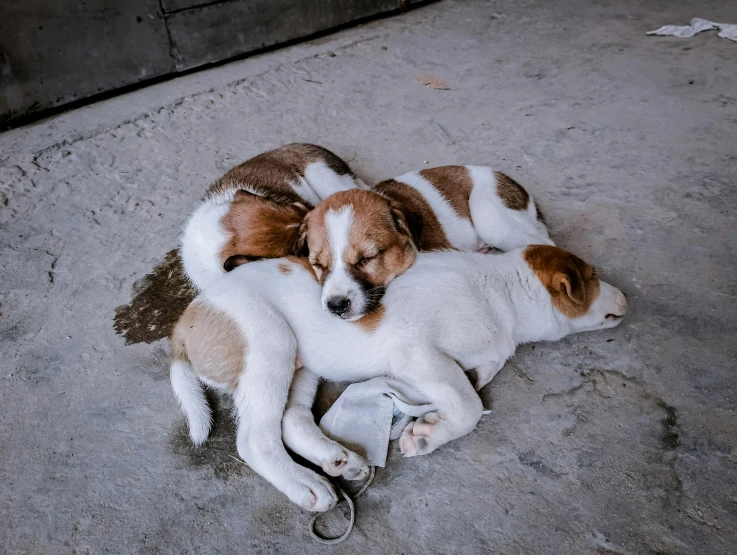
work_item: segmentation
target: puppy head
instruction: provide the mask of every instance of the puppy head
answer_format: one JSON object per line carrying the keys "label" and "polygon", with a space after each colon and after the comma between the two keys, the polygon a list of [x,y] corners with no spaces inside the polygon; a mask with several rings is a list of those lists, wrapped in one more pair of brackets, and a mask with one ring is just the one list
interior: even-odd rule
{"label": "puppy head", "polygon": [[525,259],[550,295],[553,307],[569,321],[573,332],[589,331],[616,327],[621,322],[627,308],[626,296],[619,289],[599,279],[593,267],[574,255],[556,247],[545,245],[531,245],[524,250]]}
{"label": "puppy head", "polygon": [[417,252],[410,223],[404,207],[372,191],[356,189],[333,194],[325,200],[305,218],[302,226],[301,237],[309,252],[309,259],[322,286],[322,307],[347,321],[357,320],[377,308],[387,286],[393,279],[407,270],[415,260]]}
{"label": "puppy head", "polygon": [[228,211],[222,219],[221,224],[229,238],[222,248],[220,254],[220,259],[224,269],[229,271],[242,264],[264,258],[275,258],[296,254],[300,225],[309,208],[301,203],[278,203],[243,190],[237,191]]}

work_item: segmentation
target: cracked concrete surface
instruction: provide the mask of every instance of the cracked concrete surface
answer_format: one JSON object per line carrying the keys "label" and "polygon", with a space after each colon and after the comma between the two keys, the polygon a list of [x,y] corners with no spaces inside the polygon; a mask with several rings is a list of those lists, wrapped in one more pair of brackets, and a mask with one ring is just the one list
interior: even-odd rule
{"label": "cracked concrete surface", "polygon": [[[737,45],[706,32],[690,39],[645,36],[646,31],[695,17],[737,22],[737,4],[714,1],[498,2],[442,2],[293,47],[172,80],[0,135],[0,551],[7,553],[482,553],[737,553],[737,383],[734,376],[737,349],[736,208]],[[429,164],[487,163],[512,175],[537,195],[556,241],[596,265],[601,273],[628,293],[633,308],[620,328],[521,348],[518,359],[534,386],[506,368],[481,394],[493,410],[472,433],[429,456],[404,460],[393,445],[387,467],[359,502],[356,529],[346,544],[329,549],[313,543],[306,531],[310,517],[230,455],[235,454],[233,427],[224,404],[213,438],[200,450],[186,443],[184,424],[168,385],[167,341],[128,344],[112,330],[116,307],[130,303],[135,285],[176,246],[180,227],[207,185],[231,166],[267,148],[297,140],[322,143],[344,157],[371,182]],[[446,81],[453,90],[432,90],[415,81],[422,72]],[[339,388],[327,387],[319,404],[322,411]]]}

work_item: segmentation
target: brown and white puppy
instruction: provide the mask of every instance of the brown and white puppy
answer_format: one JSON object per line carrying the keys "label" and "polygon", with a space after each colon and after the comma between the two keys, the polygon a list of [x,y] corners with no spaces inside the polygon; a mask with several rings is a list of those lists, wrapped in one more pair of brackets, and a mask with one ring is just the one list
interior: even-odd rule
{"label": "brown and white puppy", "polygon": [[300,224],[306,213],[323,199],[336,192],[365,186],[342,159],[323,147],[301,143],[293,143],[261,154],[233,168],[209,188],[204,199],[188,220],[181,238],[181,254],[185,273],[196,287],[201,290],[218,277],[241,264],[258,259],[280,257],[295,253]]}
{"label": "brown and white puppy", "polygon": [[302,226],[300,241],[307,244],[313,264],[323,284],[323,307],[344,319],[356,320],[369,313],[376,306],[389,282],[409,267],[417,250],[430,251],[449,249],[488,252],[493,248],[508,250],[529,244],[552,244],[541,215],[534,201],[523,187],[507,176],[487,167],[475,166],[446,166],[409,173],[377,184],[371,192],[356,190],[335,194],[306,217]]}

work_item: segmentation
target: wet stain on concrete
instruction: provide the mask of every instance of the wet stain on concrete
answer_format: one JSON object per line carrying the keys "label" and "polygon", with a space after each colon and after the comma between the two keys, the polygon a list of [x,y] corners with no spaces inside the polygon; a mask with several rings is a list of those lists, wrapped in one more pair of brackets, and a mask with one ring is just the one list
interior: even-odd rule
{"label": "wet stain on concrete", "polygon": [[232,478],[253,474],[252,470],[242,461],[238,457],[236,445],[236,424],[230,401],[217,395],[211,391],[207,390],[208,401],[213,409],[213,426],[208,440],[201,447],[195,447],[189,437],[186,421],[183,415],[175,427],[170,442],[170,449],[177,455],[186,459],[190,466],[197,467],[209,466],[217,478],[226,481]]}
{"label": "wet stain on concrete", "polygon": [[537,472],[546,477],[556,479],[560,477],[560,474],[556,472],[537,457],[534,451],[530,450],[518,455],[519,462],[534,469]]}
{"label": "wet stain on concrete", "polygon": [[[555,401],[572,398],[580,393],[585,393],[588,401],[598,397],[603,401],[620,397],[633,399],[646,412],[652,413],[656,411],[662,412],[663,416],[660,420],[659,447],[664,451],[672,451],[677,449],[680,445],[677,413],[676,409],[657,396],[647,391],[645,383],[638,379],[613,370],[593,368],[580,372],[583,379],[580,384],[566,391],[545,394],[542,402]],[[591,409],[584,406],[592,403],[588,402],[571,405],[578,421],[586,423],[586,417],[580,417],[580,410],[591,413]],[[570,436],[575,430],[575,426],[563,431],[565,436]],[[627,383],[635,390],[627,392]]]}
{"label": "wet stain on concrete", "polygon": [[178,249],[173,249],[167,253],[163,261],[155,266],[151,272],[133,285],[133,298],[129,304],[120,306],[115,309],[114,328],[116,333],[124,337],[127,345],[139,343],[151,343],[169,336],[178,319],[196,295],[196,291],[189,283],[185,275]]}
{"label": "wet stain on concrete", "polygon": [[661,436],[661,445],[664,450],[673,450],[680,446],[680,441],[677,426],[678,424],[676,411],[674,407],[670,406],[661,399],[657,399],[656,402],[657,406],[665,412],[665,415],[661,422],[663,429]]}

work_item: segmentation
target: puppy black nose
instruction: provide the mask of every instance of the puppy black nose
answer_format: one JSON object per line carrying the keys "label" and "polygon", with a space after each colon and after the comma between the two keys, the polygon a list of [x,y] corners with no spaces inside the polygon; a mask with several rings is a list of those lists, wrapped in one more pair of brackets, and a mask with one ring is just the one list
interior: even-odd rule
{"label": "puppy black nose", "polygon": [[349,298],[344,296],[335,296],[328,299],[327,304],[328,308],[333,314],[340,315],[346,312],[350,307],[351,302]]}

